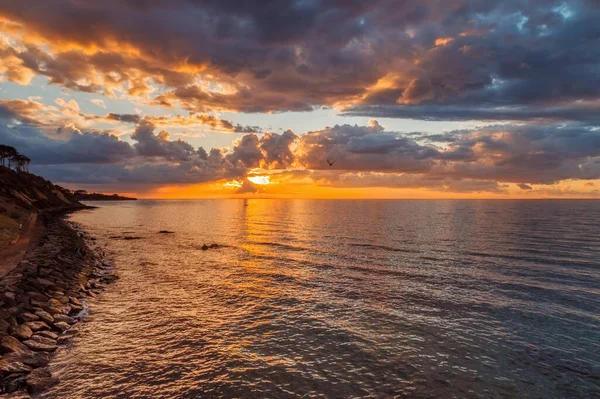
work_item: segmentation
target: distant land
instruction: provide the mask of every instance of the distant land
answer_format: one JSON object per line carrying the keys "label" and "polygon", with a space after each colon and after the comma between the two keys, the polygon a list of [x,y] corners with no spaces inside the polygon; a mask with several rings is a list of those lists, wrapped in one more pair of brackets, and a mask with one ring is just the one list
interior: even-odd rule
{"label": "distant land", "polygon": [[137,198],[121,196],[117,194],[88,193],[87,191],[83,190],[77,190],[72,192],[74,198],[80,201],[132,201],[137,200]]}

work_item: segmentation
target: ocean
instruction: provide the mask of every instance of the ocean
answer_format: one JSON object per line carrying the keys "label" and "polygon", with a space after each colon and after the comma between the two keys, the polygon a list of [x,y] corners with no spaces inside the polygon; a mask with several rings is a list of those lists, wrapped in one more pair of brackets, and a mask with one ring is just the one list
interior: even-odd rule
{"label": "ocean", "polygon": [[[600,201],[584,200],[231,200],[103,202],[68,217],[90,233],[110,254],[118,280],[96,298],[90,299],[86,322],[77,325],[78,335],[58,352],[50,368],[62,381],[40,398],[413,398],[569,398],[600,397]],[[202,245],[218,245],[203,251]]]}

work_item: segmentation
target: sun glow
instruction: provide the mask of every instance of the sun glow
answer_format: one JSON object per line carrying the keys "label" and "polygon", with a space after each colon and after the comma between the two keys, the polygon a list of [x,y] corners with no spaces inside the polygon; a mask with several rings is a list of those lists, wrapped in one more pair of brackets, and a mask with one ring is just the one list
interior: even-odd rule
{"label": "sun glow", "polygon": [[270,180],[270,176],[266,175],[259,175],[255,176],[249,176],[247,179],[251,182],[258,185],[264,185],[273,184]]}

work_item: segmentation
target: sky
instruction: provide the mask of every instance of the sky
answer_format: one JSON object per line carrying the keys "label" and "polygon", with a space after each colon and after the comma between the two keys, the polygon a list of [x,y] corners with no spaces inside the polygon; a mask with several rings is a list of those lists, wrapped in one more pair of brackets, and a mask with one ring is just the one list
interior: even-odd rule
{"label": "sky", "polygon": [[600,198],[600,3],[593,0],[405,0],[256,0],[238,1],[196,0],[0,0],[0,144],[9,144],[32,159],[31,171],[67,188],[159,198]]}

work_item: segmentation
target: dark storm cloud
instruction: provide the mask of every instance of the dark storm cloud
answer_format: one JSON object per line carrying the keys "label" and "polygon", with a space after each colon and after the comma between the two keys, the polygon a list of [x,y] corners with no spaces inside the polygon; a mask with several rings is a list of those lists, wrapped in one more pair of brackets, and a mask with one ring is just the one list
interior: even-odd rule
{"label": "dark storm cloud", "polygon": [[[165,106],[180,105],[193,112],[223,109],[251,112],[306,110],[337,104],[346,108],[347,114],[442,120],[482,119],[487,120],[562,120],[598,122],[600,85],[599,62],[600,7],[596,1],[541,0],[536,2],[475,0],[429,1],[301,1],[293,0],[233,2],[229,1],[105,1],[101,2],[60,0],[49,2],[27,0],[0,2],[0,15],[22,24],[29,31],[38,33],[58,49],[51,53],[33,42],[16,48],[4,44],[0,50],[4,59],[11,60],[3,66],[9,79],[26,82],[29,71],[49,77],[50,82],[76,90],[100,92],[111,95],[118,89],[130,95],[151,98],[152,84],[166,88],[152,99],[154,104]],[[227,90],[214,90],[196,80],[205,75]],[[388,84],[380,88],[375,83],[385,77]]]}
{"label": "dark storm cloud", "polygon": [[189,160],[192,156],[196,155],[196,150],[188,143],[182,140],[170,141],[168,132],[164,131],[159,132],[157,136],[154,133],[155,125],[148,121],[142,120],[136,127],[131,137],[135,142],[134,147],[139,155],[149,157],[162,157],[168,160],[183,161]]}
{"label": "dark storm cloud", "polygon": [[[567,179],[600,179],[600,134],[596,128],[577,123],[553,125],[499,125],[467,130],[453,131],[438,135],[409,135],[385,131],[375,121],[369,126],[338,125],[300,136],[296,153],[297,161],[312,170],[326,170],[398,173],[425,173],[434,178],[472,179],[504,182],[550,184]],[[336,161],[331,167],[326,160]]]}
{"label": "dark storm cloud", "polygon": [[106,119],[115,121],[133,123],[139,123],[141,118],[139,115],[133,114],[123,114],[109,113],[106,115]]}
{"label": "dark storm cloud", "polygon": [[120,162],[133,156],[134,152],[130,145],[107,133],[93,133],[83,132],[73,129],[67,140],[53,140],[40,133],[36,127],[25,125],[9,126],[0,124],[0,143],[13,146],[31,158],[34,164],[64,164],[79,163],[96,164]]}

